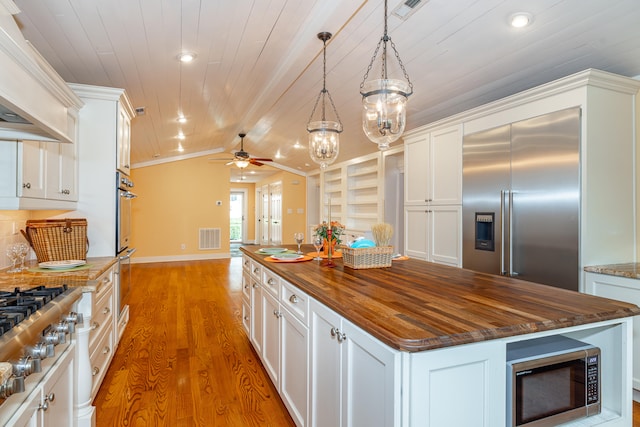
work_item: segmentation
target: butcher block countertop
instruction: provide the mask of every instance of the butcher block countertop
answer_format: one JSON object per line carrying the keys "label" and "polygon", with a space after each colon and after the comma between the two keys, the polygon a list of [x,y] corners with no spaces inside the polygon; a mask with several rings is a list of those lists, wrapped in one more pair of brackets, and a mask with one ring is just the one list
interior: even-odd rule
{"label": "butcher block countertop", "polygon": [[[243,253],[391,347],[408,352],[416,352],[592,323],[640,314],[640,309],[636,305],[505,277],[481,273],[412,259],[393,261],[392,267],[371,269],[353,269],[343,266],[342,259],[336,259],[334,269],[319,265],[317,261],[278,263],[266,261],[266,255],[254,253],[260,246],[241,247]],[[315,250],[306,244],[303,253]]]}
{"label": "butcher block countertop", "polygon": [[606,265],[588,266],[584,268],[584,271],[589,272],[610,275],[624,277],[634,279],[640,279],[640,263],[630,262],[631,263],[610,264]]}
{"label": "butcher block countertop", "polygon": [[94,292],[99,284],[95,280],[117,262],[117,258],[113,257],[96,257],[92,258],[88,258],[86,265],[67,270],[50,270],[38,268],[38,264],[35,260],[24,263],[30,269],[15,273],[7,273],[7,269],[0,270],[0,290],[12,290],[17,287],[22,288],[29,288],[42,285],[50,287],[63,285],[83,287],[83,292]]}

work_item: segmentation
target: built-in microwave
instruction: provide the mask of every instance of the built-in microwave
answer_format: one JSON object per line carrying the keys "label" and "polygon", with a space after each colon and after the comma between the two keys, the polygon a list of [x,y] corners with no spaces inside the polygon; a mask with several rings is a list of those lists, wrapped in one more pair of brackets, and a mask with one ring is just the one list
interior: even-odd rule
{"label": "built-in microwave", "polygon": [[534,427],[553,426],[573,420],[601,413],[600,386],[600,367],[601,355],[598,347],[561,335],[555,335],[546,337],[516,342],[507,344],[507,426],[521,426]]}

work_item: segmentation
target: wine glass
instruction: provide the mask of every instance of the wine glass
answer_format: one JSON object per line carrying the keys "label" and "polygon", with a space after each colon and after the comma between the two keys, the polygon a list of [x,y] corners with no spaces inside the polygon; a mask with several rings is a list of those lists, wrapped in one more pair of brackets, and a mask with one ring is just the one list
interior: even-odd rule
{"label": "wine glass", "polygon": [[319,252],[323,244],[323,237],[320,235],[316,234],[313,239],[313,245],[316,249],[317,254],[314,260],[322,260],[322,257],[321,257]]}
{"label": "wine glass", "polygon": [[7,269],[7,273],[16,273],[20,271],[20,270],[16,268],[16,263],[19,257],[19,255],[18,248],[16,244],[9,244],[6,249],[6,253],[9,258],[11,262],[12,266],[8,271]]}
{"label": "wine glass", "polygon": [[297,254],[302,254],[300,247],[304,240],[304,234],[299,232],[295,233],[294,234],[294,239],[296,242],[298,246],[298,249]]}
{"label": "wine glass", "polygon": [[20,265],[19,270],[21,271],[26,270],[29,268],[25,266],[25,259],[27,255],[29,252],[29,245],[25,243],[19,243],[18,242],[17,247],[18,256],[20,260]]}

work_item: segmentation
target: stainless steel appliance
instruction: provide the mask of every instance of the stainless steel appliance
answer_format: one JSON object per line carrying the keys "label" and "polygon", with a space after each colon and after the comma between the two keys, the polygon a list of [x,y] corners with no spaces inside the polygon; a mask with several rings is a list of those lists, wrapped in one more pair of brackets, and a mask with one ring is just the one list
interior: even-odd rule
{"label": "stainless steel appliance", "polygon": [[[51,371],[58,365],[71,343],[72,335],[75,331],[76,324],[82,323],[82,315],[72,311],[76,302],[82,295],[82,287],[53,286],[52,287],[40,286],[27,289],[0,290],[0,425],[4,425],[27,404],[26,400]],[[45,411],[56,396],[47,396],[38,409]],[[62,396],[57,396],[63,401],[68,401]],[[66,396],[70,401],[74,396]]]}
{"label": "stainless steel appliance", "polygon": [[573,108],[465,136],[463,144],[463,267],[473,270],[516,277],[521,279],[578,291],[579,271],[578,246],[580,189],[579,158],[580,124],[580,108]]}
{"label": "stainless steel appliance", "polygon": [[131,261],[130,257],[134,253],[136,249],[130,247],[131,219],[131,201],[138,196],[130,190],[134,187],[134,184],[128,176],[119,171],[116,173],[117,181],[117,204],[116,245],[117,251],[116,255],[119,259],[119,268],[118,273],[119,285],[116,289],[118,306],[119,307],[118,316],[119,319],[126,315],[127,306],[126,301],[130,288],[131,282],[130,265]]}
{"label": "stainless steel appliance", "polygon": [[550,427],[573,420],[601,413],[600,390],[600,349],[589,344],[560,335],[540,338],[507,344],[507,426]]}

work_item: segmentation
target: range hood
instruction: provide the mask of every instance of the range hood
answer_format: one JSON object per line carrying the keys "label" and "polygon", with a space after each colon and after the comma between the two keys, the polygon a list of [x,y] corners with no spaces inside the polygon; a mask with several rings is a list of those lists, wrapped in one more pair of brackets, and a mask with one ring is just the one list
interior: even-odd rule
{"label": "range hood", "polygon": [[0,0],[0,140],[38,140],[69,143],[75,143],[78,113],[83,103],[70,89],[64,81],[28,41],[24,39],[13,16],[20,12],[12,0]]}

